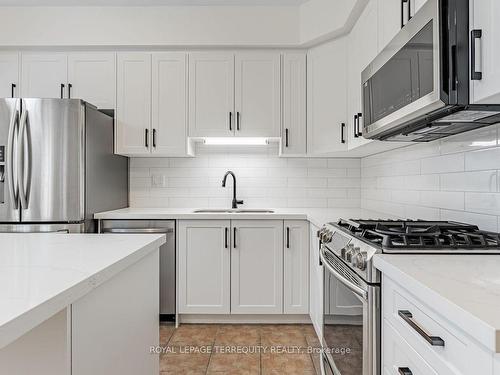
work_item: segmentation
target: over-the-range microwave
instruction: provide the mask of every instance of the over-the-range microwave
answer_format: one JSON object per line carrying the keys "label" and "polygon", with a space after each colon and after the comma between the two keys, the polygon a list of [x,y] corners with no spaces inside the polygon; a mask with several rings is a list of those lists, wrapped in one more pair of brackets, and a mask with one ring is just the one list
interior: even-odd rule
{"label": "over-the-range microwave", "polygon": [[363,129],[363,136],[367,138],[391,141],[403,141],[426,142],[500,122],[500,105],[484,105],[470,104],[469,93],[471,80],[481,78],[480,73],[476,72],[475,51],[478,35],[476,30],[469,31],[469,0],[428,0],[418,12],[410,20],[362,73]]}

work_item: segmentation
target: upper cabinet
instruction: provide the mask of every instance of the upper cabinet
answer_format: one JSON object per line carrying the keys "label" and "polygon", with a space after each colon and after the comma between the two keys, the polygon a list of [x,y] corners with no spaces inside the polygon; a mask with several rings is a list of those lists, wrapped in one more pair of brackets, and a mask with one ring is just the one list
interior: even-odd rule
{"label": "upper cabinet", "polygon": [[280,54],[271,52],[220,53],[205,52],[207,53],[190,53],[189,58],[189,133],[190,137],[237,136],[280,137],[280,81]]}
{"label": "upper cabinet", "polygon": [[348,107],[348,144],[350,149],[365,145],[371,141],[362,136],[362,127],[363,121],[361,87],[361,73],[376,56],[378,52],[378,7],[377,0],[370,0],[352,30],[349,36],[348,47]]}
{"label": "upper cabinet", "polygon": [[262,137],[279,137],[280,133],[280,86],[281,82],[280,71],[280,53],[258,52],[245,52],[235,54],[235,96],[236,130],[235,135],[239,136]]}
{"label": "upper cabinet", "polygon": [[62,53],[53,52],[51,53],[22,53],[22,66],[21,70],[22,74],[21,84],[22,82],[21,93],[21,97],[38,98],[63,98],[67,97],[67,53]]}
{"label": "upper cabinet", "polygon": [[346,38],[341,38],[310,50],[308,57],[308,64],[307,68],[308,80],[307,114],[308,118],[307,133],[307,152],[311,155],[318,155],[347,150],[346,108],[347,104],[347,80],[345,72],[347,71],[347,51]]}
{"label": "upper cabinet", "polygon": [[138,52],[136,53],[119,53],[117,56],[117,100],[116,123],[115,136],[116,134],[116,153],[126,155],[140,155],[149,153],[151,149],[151,54]]}
{"label": "upper cabinet", "polygon": [[303,52],[285,52],[282,58],[283,62],[282,67],[282,109],[283,117],[282,122],[280,155],[296,155],[301,156],[306,154],[306,147],[307,129],[306,125],[307,119],[306,112],[306,92],[307,88],[306,81],[306,54]]}
{"label": "upper cabinet", "polygon": [[401,29],[405,21],[403,2],[402,0],[378,0],[378,38],[379,50],[384,49],[388,44]]}
{"label": "upper cabinet", "polygon": [[0,53],[0,98],[19,97],[19,57],[18,53],[6,53]]}
{"label": "upper cabinet", "polygon": [[230,136],[234,134],[235,123],[234,114],[234,53],[217,53],[207,52],[205,53],[190,53],[189,58],[189,135],[193,137]]}
{"label": "upper cabinet", "polygon": [[187,58],[185,53],[178,52],[164,53],[152,53],[133,52],[131,53],[118,53],[117,58],[117,99],[116,122],[116,153],[131,156],[185,156],[190,155],[187,140]]}
{"label": "upper cabinet", "polygon": [[21,70],[22,74],[20,95],[24,97],[43,98],[75,98],[82,99],[102,109],[115,109],[115,53],[85,53],[22,53]]}
{"label": "upper cabinet", "polygon": [[471,18],[470,22],[471,32],[471,44],[474,46],[475,54],[471,56],[471,64],[474,71],[481,74],[476,74],[471,84],[471,102],[478,104],[500,104],[500,25],[499,21],[500,13],[500,2],[497,0],[473,0],[471,3]]}
{"label": "upper cabinet", "polygon": [[102,109],[115,109],[115,91],[116,85],[115,62],[115,53],[85,53],[72,53],[68,55],[68,62],[67,97],[82,99]]}

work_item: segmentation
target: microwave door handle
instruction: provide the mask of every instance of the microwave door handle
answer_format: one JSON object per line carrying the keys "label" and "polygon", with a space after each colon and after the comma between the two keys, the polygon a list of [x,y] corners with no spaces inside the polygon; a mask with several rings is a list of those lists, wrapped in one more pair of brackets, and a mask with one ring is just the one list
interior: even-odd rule
{"label": "microwave door handle", "polygon": [[324,249],[320,249],[320,259],[323,264],[331,274],[335,276],[338,280],[357,296],[364,301],[366,301],[368,297],[366,291],[360,287],[354,284],[342,275],[331,266],[325,258],[324,253]]}
{"label": "microwave door handle", "polygon": [[19,112],[17,109],[17,100],[12,114],[9,127],[7,145],[6,165],[7,171],[7,177],[9,178],[9,182],[8,186],[10,198],[14,209],[18,210],[18,193],[17,184],[15,184],[14,167],[14,159],[18,160],[17,159],[17,155],[13,152],[15,151],[14,144],[14,140],[19,117]]}
{"label": "microwave door handle", "polygon": [[[471,42],[470,40],[471,48],[471,80],[482,80],[482,72],[476,70],[476,65],[477,63],[476,58],[477,44],[476,46],[477,40],[482,38],[482,30],[480,29],[475,29],[471,31]],[[480,53],[483,51],[479,51]]]}

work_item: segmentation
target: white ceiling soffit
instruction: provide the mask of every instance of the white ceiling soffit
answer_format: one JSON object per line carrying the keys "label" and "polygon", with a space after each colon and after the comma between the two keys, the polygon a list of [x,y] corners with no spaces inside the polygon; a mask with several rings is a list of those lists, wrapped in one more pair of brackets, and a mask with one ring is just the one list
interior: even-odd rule
{"label": "white ceiling soffit", "polygon": [[0,6],[253,6],[257,5],[262,6],[299,6],[309,0],[0,0]]}

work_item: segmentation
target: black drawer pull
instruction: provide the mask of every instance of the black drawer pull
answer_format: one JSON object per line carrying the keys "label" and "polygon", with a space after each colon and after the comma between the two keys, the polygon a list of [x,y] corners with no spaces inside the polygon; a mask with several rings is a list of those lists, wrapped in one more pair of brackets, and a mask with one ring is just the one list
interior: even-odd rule
{"label": "black drawer pull", "polygon": [[225,231],[225,247],[227,250],[228,246],[228,230],[229,230],[226,226]]}
{"label": "black drawer pull", "polygon": [[345,123],[341,123],[341,143],[344,144],[346,142],[344,137],[344,133],[346,124]]}
{"label": "black drawer pull", "polygon": [[287,127],[285,130],[285,147],[288,148],[289,146],[289,130]]}
{"label": "black drawer pull", "polygon": [[398,310],[398,315],[423,338],[432,346],[445,346],[445,343],[443,339],[437,336],[432,336],[425,331],[420,325],[413,320],[413,316],[411,312],[406,310]]}
{"label": "black drawer pull", "polygon": [[399,374],[402,375],[413,375],[411,370],[407,367],[399,367],[398,370]]}

